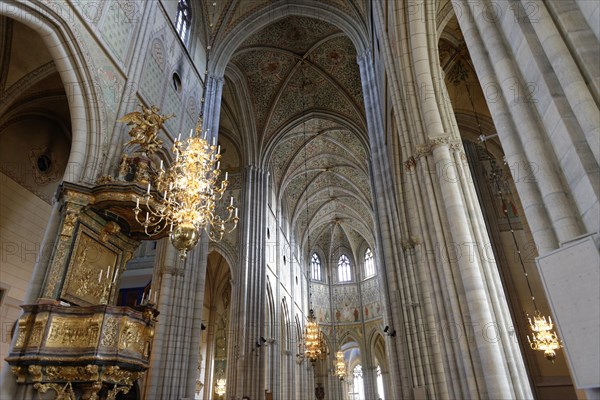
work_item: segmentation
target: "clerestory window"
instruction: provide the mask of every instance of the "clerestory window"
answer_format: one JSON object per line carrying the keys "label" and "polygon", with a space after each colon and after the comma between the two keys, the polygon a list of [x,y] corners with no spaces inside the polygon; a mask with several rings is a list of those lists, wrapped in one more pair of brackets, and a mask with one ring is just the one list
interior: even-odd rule
{"label": "clerestory window", "polygon": [[373,254],[370,248],[367,248],[364,259],[364,267],[365,277],[369,277],[375,275],[375,266]]}
{"label": "clerestory window", "polygon": [[176,30],[183,43],[187,46],[191,25],[191,20],[192,16],[191,11],[190,0],[179,0],[178,5],[176,19]]}
{"label": "clerestory window", "polygon": [[311,260],[311,276],[313,280],[322,280],[321,267],[321,262],[319,256],[315,253],[313,253]]}
{"label": "clerestory window", "polygon": [[341,282],[347,282],[351,281],[351,277],[350,262],[348,257],[344,254],[342,254],[339,259],[338,264],[338,280]]}

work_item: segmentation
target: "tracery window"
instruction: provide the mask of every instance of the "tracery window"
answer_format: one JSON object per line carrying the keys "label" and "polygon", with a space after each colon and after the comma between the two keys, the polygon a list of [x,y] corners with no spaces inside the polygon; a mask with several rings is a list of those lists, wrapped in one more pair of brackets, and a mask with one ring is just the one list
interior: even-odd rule
{"label": "tracery window", "polygon": [[375,267],[373,254],[370,248],[367,248],[364,259],[364,265],[365,277],[369,277],[375,275]]}
{"label": "tracery window", "polygon": [[351,277],[350,264],[349,258],[344,254],[342,254],[339,259],[338,264],[338,280],[341,282],[346,282],[351,281]]}
{"label": "tracery window", "polygon": [[315,253],[313,253],[311,260],[311,276],[313,280],[322,280],[321,269],[321,262],[319,256]]}
{"label": "tracery window", "polygon": [[191,26],[191,20],[192,16],[191,11],[190,0],[179,0],[178,3],[176,19],[176,30],[183,43],[187,45],[187,43]]}

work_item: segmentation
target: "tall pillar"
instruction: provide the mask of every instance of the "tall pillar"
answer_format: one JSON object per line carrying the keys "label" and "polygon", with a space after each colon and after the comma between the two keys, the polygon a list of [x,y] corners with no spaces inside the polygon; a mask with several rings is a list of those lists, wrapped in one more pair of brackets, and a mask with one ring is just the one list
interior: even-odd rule
{"label": "tall pillar", "polygon": [[228,351],[229,357],[227,377],[227,398],[239,398],[247,395],[252,399],[260,399],[264,397],[264,389],[263,385],[265,373],[266,355],[256,344],[258,339],[264,335],[266,280],[266,264],[265,257],[268,183],[269,175],[267,171],[251,164],[245,168],[242,187],[243,199],[240,214],[241,218],[239,230],[240,256],[237,276],[232,277],[232,304],[230,324],[231,338]]}
{"label": "tall pillar", "polygon": [[370,356],[366,359],[363,359],[363,363],[362,367],[363,371],[363,381],[365,397],[367,399],[377,399],[377,391],[376,370],[376,366],[373,366]]}
{"label": "tall pillar", "polygon": [[[392,327],[401,327],[404,323],[402,316],[402,306],[399,301],[399,295],[401,288],[401,282],[398,272],[403,264],[402,250],[399,245],[402,241],[399,229],[401,225],[395,200],[392,196],[385,196],[390,182],[392,183],[391,170],[386,149],[382,110],[378,100],[381,96],[378,89],[372,56],[368,50],[357,57],[360,70],[367,122],[371,147],[371,170],[373,186],[373,198],[375,203],[376,227],[375,234],[379,248],[374,252],[379,255],[379,274],[384,277],[382,281],[382,297],[390,301],[384,305],[384,315],[385,323]],[[385,347],[389,349],[390,377],[393,382],[391,386],[393,392],[388,394],[390,398],[403,398],[409,396],[412,390],[409,382],[411,373],[401,360],[405,360],[409,353],[407,347],[409,343],[388,336]]]}
{"label": "tall pillar", "polygon": [[[588,373],[598,366],[600,347],[586,345],[596,341],[592,334],[600,322],[598,308],[590,305],[600,303],[600,289],[589,283],[598,281],[600,260],[598,220],[600,216],[600,192],[598,84],[600,76],[597,66],[600,50],[594,28],[588,25],[581,10],[595,8],[570,0],[553,3],[535,2],[496,3],[493,9],[464,0],[452,0],[458,19],[482,87],[493,87],[496,91],[494,99],[488,102],[509,165],[527,165],[536,169],[531,179],[514,179],[540,256],[536,260],[559,335],[563,341],[574,384],[579,388],[600,388],[599,376]],[[536,15],[527,12],[533,4]]]}
{"label": "tall pillar", "polygon": [[167,239],[160,244],[155,268],[159,270],[161,276],[158,306],[159,314],[156,329],[150,368],[145,390],[147,396],[164,399],[194,399],[200,336],[202,309],[204,294],[208,245],[207,235],[203,234],[200,242],[184,262],[178,258],[177,252]]}
{"label": "tall pillar", "polygon": [[[461,246],[478,243],[477,238],[474,237],[470,219],[467,213],[468,207],[461,192],[459,174],[449,175],[449,171],[455,171],[455,162],[450,152],[448,137],[437,137],[431,139],[433,150],[433,157],[436,167],[436,171],[444,202],[444,206],[449,223],[452,228],[452,242]],[[494,314],[489,301],[489,296],[479,257],[474,255],[473,257],[458,257],[458,265],[470,321],[480,327],[496,323],[497,319]],[[474,342],[481,361],[481,368],[485,372],[484,376],[487,395],[491,398],[506,399],[515,397],[515,392],[507,372],[506,363],[499,345],[490,340],[483,334],[474,334]]]}

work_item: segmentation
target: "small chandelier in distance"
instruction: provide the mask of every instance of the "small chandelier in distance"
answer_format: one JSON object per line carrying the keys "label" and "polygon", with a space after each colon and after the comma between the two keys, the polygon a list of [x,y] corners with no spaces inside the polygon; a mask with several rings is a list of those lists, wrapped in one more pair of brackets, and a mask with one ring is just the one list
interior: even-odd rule
{"label": "small chandelier in distance", "polygon": [[224,373],[223,371],[219,371],[217,375],[217,377],[215,387],[215,393],[219,396],[224,396],[226,392],[226,378],[224,377]]}
{"label": "small chandelier in distance", "polygon": [[534,350],[544,351],[544,357],[553,363],[556,357],[555,349],[556,350],[562,347],[556,333],[553,330],[553,324],[550,316],[547,321],[545,316],[542,316],[540,312],[537,309],[532,322],[531,318],[528,318],[530,328],[532,332],[532,338],[527,336],[530,347]]}
{"label": "small chandelier in distance", "polygon": [[181,134],[174,143],[172,149],[176,159],[169,169],[164,170],[162,160],[154,183],[158,194],[158,200],[152,195],[150,182],[143,200],[147,210],[144,220],[140,218],[139,197],[134,210],[136,219],[143,227],[148,236],[156,235],[168,227],[172,244],[178,249],[182,259],[186,258],[188,252],[196,245],[200,237],[200,230],[205,229],[212,241],[220,241],[225,233],[230,233],[235,229],[239,220],[237,207],[233,206],[233,196],[226,209],[228,213],[223,217],[216,213],[217,202],[221,200],[229,182],[227,172],[223,180],[217,185],[220,175],[220,146],[216,146],[216,137],[210,145],[207,136],[207,131],[202,132],[202,118],[200,118],[195,130],[191,130],[189,138],[181,142]]}
{"label": "small chandelier in distance", "polygon": [[335,369],[335,374],[340,380],[344,380],[346,376],[346,364],[344,358],[344,353],[340,350],[336,352]]}
{"label": "small chandelier in distance", "polygon": [[304,352],[305,357],[310,360],[314,364],[319,359],[324,359],[327,355],[327,348],[315,316],[313,309],[310,309],[305,329],[304,344],[305,347]]}

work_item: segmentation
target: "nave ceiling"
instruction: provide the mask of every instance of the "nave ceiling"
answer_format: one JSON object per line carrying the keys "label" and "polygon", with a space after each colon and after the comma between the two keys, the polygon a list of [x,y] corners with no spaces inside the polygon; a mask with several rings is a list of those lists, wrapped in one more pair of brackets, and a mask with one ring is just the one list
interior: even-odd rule
{"label": "nave ceiling", "polygon": [[[341,247],[356,254],[363,243],[374,246],[372,199],[369,175],[367,133],[360,74],[355,47],[349,37],[336,26],[321,20],[300,16],[289,16],[277,20],[249,35],[236,50],[227,66],[221,113],[220,132],[231,137],[242,149],[242,158],[259,160],[270,169],[272,183],[282,208],[286,210],[290,225],[304,246],[309,242],[312,249],[320,248],[322,255],[335,255]],[[347,12],[360,18],[359,7],[343,1],[348,8]],[[219,21],[221,30],[216,33],[217,41],[225,27],[232,21]],[[221,18],[235,19],[221,9]],[[254,12],[261,8],[260,2],[255,2]]]}

